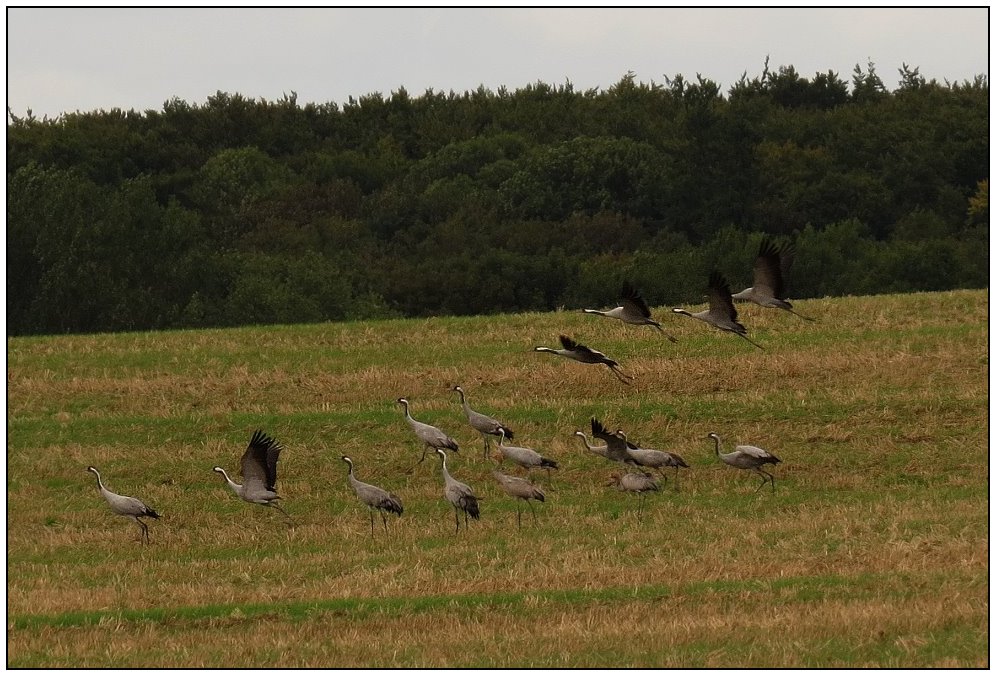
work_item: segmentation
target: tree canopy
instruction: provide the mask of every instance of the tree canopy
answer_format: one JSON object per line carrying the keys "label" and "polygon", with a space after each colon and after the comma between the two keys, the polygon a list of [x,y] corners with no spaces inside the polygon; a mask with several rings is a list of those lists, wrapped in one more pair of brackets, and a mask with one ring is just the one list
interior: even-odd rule
{"label": "tree canopy", "polygon": [[849,82],[830,70],[807,80],[789,65],[738,80],[726,94],[709,78],[666,77],[664,83],[638,83],[630,72],[604,91],[538,82],[517,90],[372,94],[345,103],[299,104],[294,92],[274,102],[219,92],[200,105],[172,98],[160,110],[75,112],[53,119],[7,116],[8,334],[108,331],[535,310],[613,302],[623,277],[637,281],[652,304],[700,302],[708,269],[715,266],[746,287],[757,245],[764,234],[795,240],[798,252],[791,297],[982,287],[988,285],[988,79],[939,84],[903,63],[899,88],[889,92],[871,64],[856,66]]}

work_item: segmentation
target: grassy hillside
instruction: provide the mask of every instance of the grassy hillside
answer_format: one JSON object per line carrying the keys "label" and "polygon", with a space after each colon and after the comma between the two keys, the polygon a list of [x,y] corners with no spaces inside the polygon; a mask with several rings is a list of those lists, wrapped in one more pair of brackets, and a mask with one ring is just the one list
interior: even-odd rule
{"label": "grassy hillside", "polygon": [[[656,314],[680,341],[672,345],[654,331],[576,312],[160,333],[8,339],[8,665],[17,667],[240,666],[361,666],[960,667],[988,665],[988,291],[955,292],[804,301],[798,309],[819,320],[811,324],[783,312],[744,306],[740,318],[765,350],[659,307]],[[534,471],[548,498],[516,531],[516,507],[491,478],[480,438],[464,420],[453,385],[462,385],[473,408],[499,417],[515,431],[515,440],[561,462],[551,481]],[[615,466],[584,451],[574,434],[594,415],[648,447],[678,451],[692,467],[637,512],[639,499],[606,486]],[[239,501],[210,469],[217,464],[237,475],[239,456],[257,426],[285,445],[278,488],[296,525],[289,529],[278,512]],[[481,520],[456,534],[436,457],[405,474],[422,452],[394,399],[408,397],[414,418],[438,425],[462,444],[449,469],[483,496]],[[775,490],[754,491],[758,477],[723,466],[713,453],[710,430],[725,442],[758,444],[779,456]],[[368,514],[347,486],[342,453],[353,457],[358,477],[399,494],[406,512],[370,537]],[[164,516],[150,523],[151,545],[140,544],[136,524],[110,513],[85,468],[95,464],[111,490],[142,497]],[[625,386],[604,369],[533,352],[534,345],[554,345],[563,332],[617,359],[635,382]]]}

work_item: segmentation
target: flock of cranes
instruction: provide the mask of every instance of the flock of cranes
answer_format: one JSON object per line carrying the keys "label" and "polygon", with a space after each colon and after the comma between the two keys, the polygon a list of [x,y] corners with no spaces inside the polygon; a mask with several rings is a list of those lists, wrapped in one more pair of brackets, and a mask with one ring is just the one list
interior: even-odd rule
{"label": "flock of cranes", "polygon": [[[766,238],[761,244],[753,269],[753,286],[733,295],[723,275],[715,271],[709,275],[708,310],[693,313],[677,307],[672,312],[696,318],[724,331],[734,333],[760,349],[764,349],[747,336],[746,328],[738,322],[734,300],[753,302],[763,307],[786,310],[808,321],[814,320],[798,313],[785,297],[786,279],[795,253],[790,245],[777,246]],[[590,418],[591,435],[605,444],[593,446],[584,431],[575,431],[586,451],[610,461],[632,466],[636,471],[612,474],[612,487],[641,496],[638,514],[642,512],[647,493],[660,491],[662,487],[648,470],[655,470],[666,487],[665,468],[673,467],[676,486],[679,470],[690,466],[675,452],[644,448],[629,439],[623,429],[609,430],[595,417]],[[237,497],[252,504],[276,508],[293,525],[293,520],[280,505],[281,496],[276,493],[278,463],[283,446],[261,430],[255,430],[240,461],[243,484],[235,483],[221,466],[214,467]],[[471,519],[480,520],[480,499],[469,485],[453,478],[447,466],[447,451],[460,452],[458,443],[439,428],[411,417],[409,401],[403,397],[395,401],[403,407],[403,417],[420,443],[421,457],[406,473],[411,474],[431,451],[440,458],[444,498],[454,509],[456,532],[460,531],[460,515],[462,511],[465,529]],[[491,438],[496,436],[497,464],[507,460],[525,470],[544,469],[548,474],[560,464],[527,447],[505,445],[515,437],[511,429],[496,418],[471,409],[462,386],[456,385],[451,389],[457,393],[468,424],[483,438],[485,462],[492,457]],[[352,459],[344,455],[340,458],[348,466],[347,481],[359,501],[369,509],[371,536],[374,532],[374,510],[379,512],[387,532],[387,513],[403,515],[402,499],[382,488],[356,479]],[[729,454],[721,451],[721,438],[714,432],[710,432],[718,459],[730,467],[760,474],[762,479],[755,492],[768,483],[774,491],[774,476],[762,468],[781,462],[779,458],[758,446],[738,445]],[[624,282],[621,292],[621,306],[608,310],[583,309],[584,313],[609,317],[629,324],[651,326],[676,343],[653,318],[645,301],[631,284]],[[149,542],[148,527],[140,518],[161,518],[156,511],[138,498],[113,493],[105,487],[97,469],[91,466],[86,468],[96,476],[98,489],[114,513],[131,519],[140,526],[142,542]],[[628,384],[633,379],[622,371],[616,361],[561,334],[562,350],[539,346],[534,351],[551,353],[588,364],[605,364],[619,381]],[[505,474],[495,467],[491,473],[503,492],[515,499],[518,528],[522,528],[519,501],[525,501],[536,519],[532,501],[545,502],[545,492],[526,478]]]}

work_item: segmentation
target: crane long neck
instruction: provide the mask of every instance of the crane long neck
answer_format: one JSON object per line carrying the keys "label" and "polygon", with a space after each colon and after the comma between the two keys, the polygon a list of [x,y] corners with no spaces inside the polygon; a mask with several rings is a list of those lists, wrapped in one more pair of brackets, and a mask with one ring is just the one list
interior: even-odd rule
{"label": "crane long neck", "polygon": [[234,482],[223,468],[219,468],[220,471],[227,483],[233,491],[237,494],[241,496],[243,486]]}
{"label": "crane long neck", "polygon": [[107,491],[103,484],[99,472],[93,469],[93,474],[95,475],[97,484],[100,491]]}
{"label": "crane long neck", "polygon": [[458,390],[461,400],[461,404],[465,414],[469,416],[471,412],[470,408],[467,402],[463,390]]}
{"label": "crane long neck", "polygon": [[404,407],[404,411],[406,419],[410,421],[414,420],[410,414],[409,405],[408,401],[403,401],[402,403]]}
{"label": "crane long neck", "polygon": [[715,452],[717,456],[721,455],[720,447],[721,443],[720,439],[718,435],[713,435],[713,439],[715,443]]}

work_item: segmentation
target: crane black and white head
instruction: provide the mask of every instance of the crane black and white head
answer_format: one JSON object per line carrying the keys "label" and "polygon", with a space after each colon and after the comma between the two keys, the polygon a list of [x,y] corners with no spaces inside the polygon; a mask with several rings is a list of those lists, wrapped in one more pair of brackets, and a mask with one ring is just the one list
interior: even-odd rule
{"label": "crane black and white head", "polygon": [[212,471],[220,474],[225,475],[226,473],[224,469],[219,466],[212,467]]}
{"label": "crane black and white head", "polygon": [[85,471],[91,472],[98,476],[99,478],[99,473],[97,469],[96,468],[92,466],[88,466]]}
{"label": "crane black and white head", "polygon": [[407,399],[403,397],[401,397],[396,400],[396,403],[403,405],[408,405],[409,403]]}
{"label": "crane black and white head", "polygon": [[352,461],[348,456],[342,455],[340,460],[344,461],[349,467],[351,471],[353,466]]}

